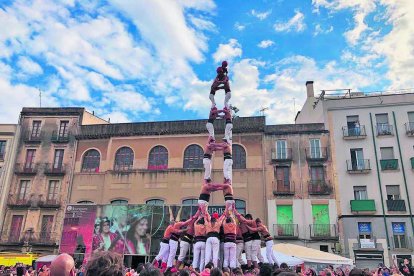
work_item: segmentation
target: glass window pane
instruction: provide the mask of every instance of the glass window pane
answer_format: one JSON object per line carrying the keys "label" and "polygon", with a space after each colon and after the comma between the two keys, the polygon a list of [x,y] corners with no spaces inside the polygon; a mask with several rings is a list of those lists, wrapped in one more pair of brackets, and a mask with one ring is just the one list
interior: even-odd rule
{"label": "glass window pane", "polygon": [[233,164],[233,168],[236,169],[246,169],[246,153],[243,147],[239,145],[235,144],[232,145]]}
{"label": "glass window pane", "polygon": [[380,149],[381,155],[381,159],[389,160],[390,159],[394,159],[394,152],[393,147],[381,147]]}
{"label": "glass window pane", "polygon": [[149,156],[148,165],[148,169],[151,170],[159,170],[168,169],[168,152],[166,148],[162,146],[155,146],[155,147],[151,149]]}
{"label": "glass window pane", "polygon": [[187,169],[199,168],[203,168],[203,157],[204,153],[203,148],[198,145],[191,145],[186,148],[186,149],[184,153],[184,163],[183,167]]}

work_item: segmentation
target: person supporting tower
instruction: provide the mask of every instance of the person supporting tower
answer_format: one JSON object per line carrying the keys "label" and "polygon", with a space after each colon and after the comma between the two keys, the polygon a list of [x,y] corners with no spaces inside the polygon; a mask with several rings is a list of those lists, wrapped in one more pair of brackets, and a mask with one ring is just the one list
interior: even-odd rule
{"label": "person supporting tower", "polygon": [[212,169],[211,160],[213,152],[213,143],[214,139],[210,136],[208,139],[208,143],[204,146],[204,150],[203,163],[205,172],[204,173],[204,180],[208,182],[209,184],[211,181],[211,171]]}
{"label": "person supporting tower", "polygon": [[158,254],[155,258],[153,262],[154,266],[157,267],[159,266],[159,262],[161,259],[162,263],[161,267],[166,267],[169,255],[169,240],[171,236],[175,222],[174,220],[171,220],[169,225],[164,232],[164,234],[162,239],[160,243],[160,249]]}
{"label": "person supporting tower", "polygon": [[218,111],[216,107],[212,107],[209,114],[209,118],[206,124],[206,127],[210,137],[212,137],[208,139],[212,141],[210,142],[214,142],[215,140],[215,135],[214,128],[213,124],[214,122],[217,118],[219,114],[218,115]]}
{"label": "person supporting tower", "polygon": [[[218,259],[220,242],[218,238],[219,236],[220,227],[222,223],[225,218],[225,213],[220,217],[219,217],[217,213],[213,213],[211,217],[207,210],[204,215],[207,237],[205,253],[205,265],[211,261],[212,261],[216,268],[218,264]],[[227,208],[226,211],[227,213]]]}
{"label": "person supporting tower", "polygon": [[232,183],[232,167],[233,163],[232,156],[232,144],[227,141],[223,141],[225,142],[218,144],[214,144],[216,145],[215,149],[218,150],[222,150],[223,152],[224,158],[223,171],[224,179],[224,183],[227,184],[231,185]]}
{"label": "person supporting tower", "polygon": [[229,267],[232,269],[236,268],[237,264],[236,255],[236,244],[237,226],[235,221],[233,217],[227,212],[226,215],[226,219],[224,223],[223,221],[224,235],[224,258],[223,267]]}
{"label": "person supporting tower", "polygon": [[[236,209],[234,211],[237,218],[241,224],[242,225],[240,226],[245,229],[244,235],[245,239],[245,247],[247,263],[248,267],[251,268],[252,264],[256,268],[258,267],[257,256],[257,252],[258,248],[255,245],[254,238],[253,234],[249,233],[248,230],[247,226],[253,227],[257,227],[256,223],[252,220],[252,216],[250,214],[246,214],[244,218]],[[243,233],[243,229],[242,230]]]}
{"label": "person supporting tower", "polygon": [[225,138],[224,136],[225,141],[229,143],[231,146],[232,142],[232,131],[233,127],[231,110],[227,108],[225,108],[223,109],[224,115],[224,119],[226,120],[225,133]]}
{"label": "person supporting tower", "polygon": [[220,89],[224,89],[225,91],[225,101],[224,103],[225,107],[228,107],[228,103],[231,97],[231,92],[229,83],[228,72],[227,68],[228,64],[227,61],[223,61],[221,66],[216,69],[217,75],[213,82],[211,86],[210,95],[209,97],[212,103],[212,108],[216,106],[215,100],[214,98],[216,91]]}
{"label": "person supporting tower", "polygon": [[236,245],[236,256],[238,264],[238,266],[244,265],[245,263],[243,259],[242,258],[242,254],[244,247],[244,241],[241,230],[240,225],[237,225]]}
{"label": "person supporting tower", "polygon": [[206,230],[205,221],[203,216],[199,216],[194,225],[194,233],[195,233],[193,249],[193,261],[192,266],[195,268],[199,268],[199,271],[202,271],[204,269],[205,261],[205,249],[207,237],[206,236]]}
{"label": "person supporting tower", "polygon": [[277,259],[273,253],[273,239],[270,234],[267,228],[262,222],[260,218],[256,218],[256,223],[257,227],[251,227],[247,225],[247,227],[250,231],[255,232],[259,232],[264,240],[266,245],[266,254],[268,262],[269,263],[273,265],[276,264],[280,265],[279,264],[277,260]]}
{"label": "person supporting tower", "polygon": [[181,235],[180,241],[179,246],[180,244],[180,251],[176,264],[176,268],[178,269],[182,262],[185,258],[193,242],[194,230],[194,221],[198,218],[198,214],[200,213],[199,209],[192,221],[188,226],[187,231]]}
{"label": "person supporting tower", "polygon": [[198,217],[199,211],[197,211],[196,215],[192,217],[190,217],[187,221],[183,222],[178,222],[174,223],[171,233],[169,243],[169,252],[167,264],[167,268],[171,268],[173,266],[173,262],[177,251],[178,245],[178,241],[181,233],[185,232],[189,229],[182,227],[185,227],[194,222],[197,217]]}

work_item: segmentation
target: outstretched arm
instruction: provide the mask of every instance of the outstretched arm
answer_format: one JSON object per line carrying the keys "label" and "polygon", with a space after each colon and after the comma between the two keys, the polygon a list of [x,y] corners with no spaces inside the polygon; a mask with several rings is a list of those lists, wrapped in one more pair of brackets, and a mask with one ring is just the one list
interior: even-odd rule
{"label": "outstretched arm", "polygon": [[204,212],[204,217],[206,222],[210,222],[211,221],[211,217],[209,213],[208,214],[208,210],[207,208],[205,214]]}
{"label": "outstretched arm", "polygon": [[260,231],[259,227],[251,227],[248,225],[245,226],[251,231],[254,232],[259,232]]}

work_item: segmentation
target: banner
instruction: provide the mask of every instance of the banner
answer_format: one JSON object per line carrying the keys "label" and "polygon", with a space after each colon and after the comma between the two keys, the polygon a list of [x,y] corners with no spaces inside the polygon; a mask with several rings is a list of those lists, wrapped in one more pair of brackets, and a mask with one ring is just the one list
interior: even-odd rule
{"label": "banner", "polygon": [[82,264],[90,255],[92,251],[92,243],[94,228],[94,224],[96,216],[96,205],[68,205],[66,208],[61,240],[60,245],[60,253],[67,253],[73,256],[77,265]]}
{"label": "banner", "polygon": [[[165,231],[171,220],[179,221],[188,219],[197,212],[199,206],[187,205],[163,205],[159,206],[153,205],[111,205],[69,205],[66,210],[60,249],[60,253],[67,253],[75,257],[78,263],[82,264],[89,257],[91,253],[103,251],[112,251],[124,255],[147,256],[153,256],[158,254],[161,240]],[[216,212],[220,215],[224,212],[225,206],[208,206],[210,214]]]}

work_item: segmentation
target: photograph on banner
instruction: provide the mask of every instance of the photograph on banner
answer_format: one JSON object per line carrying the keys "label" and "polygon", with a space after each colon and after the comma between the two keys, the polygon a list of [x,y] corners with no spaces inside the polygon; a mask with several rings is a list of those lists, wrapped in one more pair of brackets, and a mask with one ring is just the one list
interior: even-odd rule
{"label": "photograph on banner", "polygon": [[96,217],[96,205],[67,205],[65,212],[65,216],[63,225],[62,236],[60,244],[59,253],[67,253],[74,257],[77,267],[84,263],[90,255],[92,251],[91,247],[93,238],[94,224]]}
{"label": "photograph on banner", "polygon": [[115,252],[123,255],[124,248],[128,246],[127,241],[125,236],[128,229],[127,221],[128,205],[98,205],[96,212],[96,219],[94,224],[94,228],[92,246],[92,252],[109,251]]}
{"label": "photograph on banner", "polygon": [[[147,205],[129,205],[128,210],[128,229],[125,236],[126,240],[126,245],[124,249],[124,254],[137,255],[150,255],[151,241],[152,229],[158,229],[157,221],[153,226],[153,214],[161,212],[162,207]],[[158,208],[160,210],[157,212]]]}
{"label": "photograph on banner", "polygon": [[165,229],[167,228],[171,219],[171,215],[173,212],[169,206],[161,205],[154,205],[152,210],[151,233],[151,238],[150,253],[149,255],[153,256],[157,255],[160,248],[160,243],[163,237]]}

